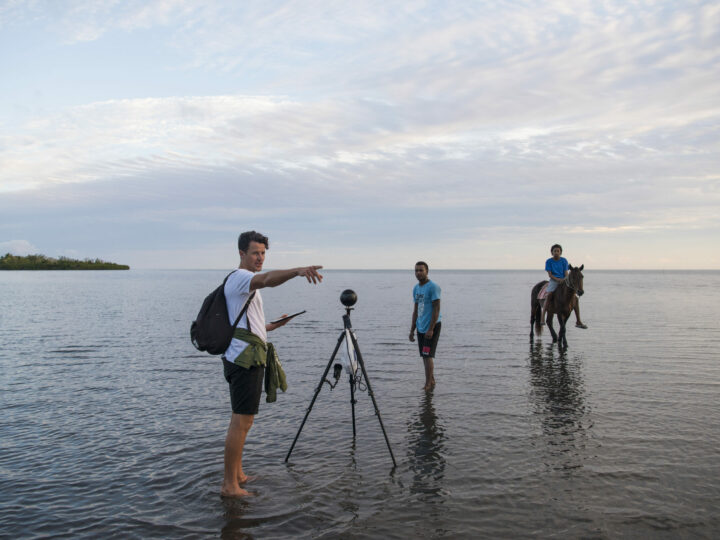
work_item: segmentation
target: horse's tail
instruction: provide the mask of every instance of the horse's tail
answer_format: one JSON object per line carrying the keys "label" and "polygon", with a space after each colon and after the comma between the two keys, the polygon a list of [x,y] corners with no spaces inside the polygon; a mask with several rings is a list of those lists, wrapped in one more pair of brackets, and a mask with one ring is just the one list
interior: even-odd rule
{"label": "horse's tail", "polygon": [[539,303],[535,310],[535,322],[534,326],[536,335],[540,336],[542,333],[543,326],[541,324],[541,315],[542,311],[540,306]]}

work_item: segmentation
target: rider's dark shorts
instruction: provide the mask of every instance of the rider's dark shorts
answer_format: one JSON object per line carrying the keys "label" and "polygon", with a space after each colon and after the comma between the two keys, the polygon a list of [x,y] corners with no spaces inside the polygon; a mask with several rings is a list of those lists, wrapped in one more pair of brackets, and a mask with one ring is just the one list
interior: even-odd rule
{"label": "rider's dark shorts", "polygon": [[229,385],[232,411],[236,414],[254,415],[258,413],[260,400],[263,386],[264,366],[254,366],[248,369],[242,367],[230,362],[223,358],[224,375]]}
{"label": "rider's dark shorts", "polygon": [[435,353],[441,330],[441,323],[437,323],[434,328],[433,336],[430,340],[426,340],[424,333],[417,332],[417,339],[420,355],[424,357],[435,357]]}

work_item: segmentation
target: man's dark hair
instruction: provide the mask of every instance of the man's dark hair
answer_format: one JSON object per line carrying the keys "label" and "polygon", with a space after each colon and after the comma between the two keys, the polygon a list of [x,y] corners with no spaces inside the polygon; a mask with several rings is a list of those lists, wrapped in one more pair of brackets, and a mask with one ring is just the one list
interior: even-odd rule
{"label": "man's dark hair", "polygon": [[561,245],[557,244],[554,244],[551,248],[550,252],[552,253],[552,252],[556,247],[560,249],[561,253],[562,253],[563,250]]}
{"label": "man's dark hair", "polygon": [[246,252],[251,242],[255,242],[264,244],[267,250],[269,247],[269,241],[267,237],[258,232],[253,230],[254,231],[247,231],[240,234],[238,238],[238,249],[241,251]]}
{"label": "man's dark hair", "polygon": [[425,267],[427,273],[428,271],[429,273],[429,268],[427,263],[423,261],[419,261],[414,265],[416,266],[421,265]]}

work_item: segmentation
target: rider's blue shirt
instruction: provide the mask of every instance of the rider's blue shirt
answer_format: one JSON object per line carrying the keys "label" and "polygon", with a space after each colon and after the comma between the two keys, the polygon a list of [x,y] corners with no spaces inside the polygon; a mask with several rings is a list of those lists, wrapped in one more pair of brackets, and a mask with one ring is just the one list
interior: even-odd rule
{"label": "rider's blue shirt", "polygon": [[563,279],[565,275],[569,268],[569,263],[565,258],[561,257],[557,260],[551,257],[552,258],[547,259],[545,266],[545,270],[551,273],[555,277]]}

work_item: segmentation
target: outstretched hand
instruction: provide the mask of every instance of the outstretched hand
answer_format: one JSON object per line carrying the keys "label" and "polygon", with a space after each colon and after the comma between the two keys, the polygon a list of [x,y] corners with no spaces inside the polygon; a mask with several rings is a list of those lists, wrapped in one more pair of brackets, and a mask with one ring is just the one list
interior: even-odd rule
{"label": "outstretched hand", "polygon": [[318,282],[322,282],[323,276],[317,271],[323,268],[323,266],[315,265],[313,266],[303,267],[298,269],[298,275],[306,277],[308,282],[317,284]]}

